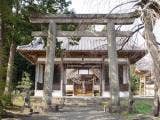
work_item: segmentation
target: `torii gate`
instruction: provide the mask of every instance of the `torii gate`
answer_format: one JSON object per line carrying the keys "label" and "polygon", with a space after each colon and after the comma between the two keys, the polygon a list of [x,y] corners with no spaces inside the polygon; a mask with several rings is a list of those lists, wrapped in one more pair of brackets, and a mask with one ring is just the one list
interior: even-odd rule
{"label": "torii gate", "polygon": [[[107,37],[108,43],[108,50],[109,70],[110,94],[111,104],[111,112],[116,111],[120,109],[119,87],[118,72],[117,52],[116,49],[116,37],[129,37],[133,34],[132,33],[131,31],[123,31],[115,30],[115,25],[128,25],[133,24],[134,20],[139,16],[136,12],[131,12],[133,13],[113,14],[83,14],[63,15],[55,15],[51,14],[43,15],[37,15],[30,17],[30,21],[33,23],[49,23],[48,33],[43,31],[38,31],[32,32],[33,37],[34,36],[45,36],[47,37],[46,58],[46,62],[44,84],[44,101],[46,109],[50,108],[51,104],[52,94],[52,88],[54,69],[54,65],[56,41],[56,37],[69,37],[73,36],[82,37]],[[60,31],[56,29],[56,25],[59,24],[64,24],[62,23],[66,23],[89,24],[96,24],[106,25],[106,31],[100,32],[79,31]],[[130,92],[129,98],[129,102],[132,98],[131,89],[131,82],[129,82],[129,94]]]}

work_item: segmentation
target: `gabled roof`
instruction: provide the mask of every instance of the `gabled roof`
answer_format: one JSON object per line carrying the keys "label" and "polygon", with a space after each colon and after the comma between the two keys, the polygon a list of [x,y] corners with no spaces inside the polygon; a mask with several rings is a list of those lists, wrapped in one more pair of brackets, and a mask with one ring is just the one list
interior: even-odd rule
{"label": "gabled roof", "polygon": [[139,60],[136,64],[136,68],[141,71],[151,71],[153,68],[153,62],[151,57],[150,54],[147,54],[146,56]]}
{"label": "gabled roof", "polygon": [[[76,44],[74,45],[69,44],[69,43],[71,40],[67,38],[58,38],[58,41],[62,41],[63,42],[62,45],[62,49],[68,50],[70,51],[74,50],[72,51],[76,50],[75,51],[81,50],[79,51],[91,50],[95,50],[93,51],[100,50],[107,50],[107,38],[105,37],[83,37],[77,42],[77,46]],[[123,50],[142,50],[134,44],[132,43],[127,43],[123,48]],[[122,38],[124,39],[118,37],[116,41],[117,41],[117,50],[121,49],[121,47],[126,38]]]}
{"label": "gabled roof", "polygon": [[[61,42],[62,42],[61,47],[62,49],[70,51],[79,51],[94,50],[94,51],[99,50],[107,50],[107,41],[106,37],[82,37],[79,41],[75,42],[78,43],[73,45],[69,43],[74,41],[73,40],[66,38],[58,38],[58,41]],[[44,42],[42,38],[38,37],[39,38],[34,39],[32,42],[27,45],[18,46],[17,49],[18,50],[45,50],[44,45],[45,47]],[[123,48],[123,50],[142,50],[134,44],[130,43],[127,43]],[[123,38],[117,38],[117,50],[121,49],[121,47],[123,43],[125,40],[125,38],[121,39]]]}
{"label": "gabled roof", "polygon": [[[107,39],[105,38],[94,38],[82,37],[78,43],[77,45],[73,45],[69,44],[70,40],[66,38],[58,38],[58,42],[62,42],[61,48],[64,49],[64,53],[65,57],[87,57],[85,58],[91,57],[89,58],[94,57],[101,58],[106,57],[108,56],[107,47]],[[35,64],[37,60],[38,57],[45,57],[46,53],[46,51],[44,47],[44,43],[42,39],[38,38],[40,39],[36,39],[31,43],[27,45],[19,46],[17,48],[17,52],[18,50],[20,54],[32,63]],[[117,43],[118,57],[123,58],[128,58],[132,64],[134,63],[143,57],[146,53],[146,51],[144,50],[142,50],[137,47],[130,44],[128,44],[122,49],[124,50],[118,50],[121,48],[121,44],[122,40],[121,41],[119,37],[117,40]]]}

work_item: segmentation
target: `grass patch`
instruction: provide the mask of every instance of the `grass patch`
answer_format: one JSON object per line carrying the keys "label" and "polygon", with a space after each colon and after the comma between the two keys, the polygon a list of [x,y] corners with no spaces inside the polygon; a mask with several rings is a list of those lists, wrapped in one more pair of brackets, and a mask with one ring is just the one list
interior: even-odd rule
{"label": "grass patch", "polygon": [[153,102],[148,100],[136,100],[134,106],[134,113],[143,114],[148,114],[152,112],[152,110]]}
{"label": "grass patch", "polygon": [[23,106],[24,104],[24,100],[23,96],[19,96],[21,95],[17,96],[14,96],[13,101],[12,99],[13,105],[18,106]]}

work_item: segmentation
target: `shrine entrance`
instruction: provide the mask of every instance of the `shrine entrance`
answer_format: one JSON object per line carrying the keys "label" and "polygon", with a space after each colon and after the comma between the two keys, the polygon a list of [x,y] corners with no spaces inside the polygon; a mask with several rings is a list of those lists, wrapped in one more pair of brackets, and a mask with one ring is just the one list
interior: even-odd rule
{"label": "shrine entrance", "polygon": [[[118,57],[120,57],[116,54],[121,51],[117,50],[116,37],[125,37],[129,38],[133,35],[133,31],[125,31],[117,30],[116,27],[118,25],[122,26],[123,25],[130,25],[134,23],[135,19],[139,17],[139,15],[136,10],[135,12],[128,13],[114,14],[85,14],[63,15],[59,15],[49,14],[45,15],[41,14],[33,14],[30,18],[31,23],[37,23],[44,24],[48,23],[48,32],[44,31],[36,31],[32,32],[33,37],[34,36],[40,36],[47,37],[47,42],[45,54],[45,59],[46,57],[45,64],[45,70],[43,91],[44,103],[47,105],[45,106],[47,109],[51,106],[52,96],[53,81],[54,73],[54,66],[56,63],[56,58],[55,53],[56,47],[57,37],[74,37],[72,36],[81,37],[106,37],[107,39],[106,43],[105,44],[107,45],[106,50],[101,50],[106,54],[102,57],[103,56],[96,56],[96,58],[100,58],[101,57],[101,60],[95,59],[90,59],[90,61],[89,62],[106,64],[106,62],[108,62],[109,70],[109,83],[110,87],[109,88],[111,103],[110,110],[116,111],[117,109],[119,112],[120,106],[120,93],[118,74]],[[74,95],[74,85],[70,84],[66,86],[66,82],[64,78],[64,60],[65,56],[62,55],[61,58],[61,89],[62,95],[66,95],[69,93],[70,95]],[[69,54],[68,59],[71,64],[74,61],[79,63],[81,60],[81,63],[85,61],[87,63],[87,61],[90,57],[85,56],[85,54],[75,54],[74,59],[71,59],[71,52],[73,49],[69,51]],[[106,29],[100,32],[95,31],[91,31],[85,30],[86,27],[81,25],[106,25]],[[64,24],[77,24],[78,26],[82,26],[82,28],[78,27],[73,31],[62,31],[59,29],[59,25],[63,25]],[[101,87],[97,87],[94,83],[94,92],[98,90],[99,92],[100,90],[102,94],[102,90],[104,90],[104,85],[102,89],[102,85],[103,85],[104,81],[103,76],[102,76],[100,85]],[[131,81],[129,81],[129,101],[132,101],[133,97],[132,98]],[[82,84],[77,86],[83,86],[84,89],[85,88],[87,85],[87,80],[82,80]],[[130,59],[126,59],[128,60],[127,62],[128,70],[129,72]],[[82,55],[82,60],[78,59],[78,55]],[[83,93],[87,92],[87,89],[85,89],[79,93]],[[129,108],[131,108],[133,104],[129,104]],[[69,81],[72,83],[72,77]],[[92,91],[89,88],[88,87],[88,91]],[[95,48],[94,50],[98,49],[99,51],[99,48]],[[87,51],[86,47],[84,50]],[[88,58],[85,60],[84,59],[84,58]],[[92,86],[89,84],[88,86]],[[91,46],[90,42],[89,45]],[[37,59],[34,60],[37,61]],[[76,84],[75,87],[76,89]]]}
{"label": "shrine entrance", "polygon": [[100,91],[101,93],[100,88],[102,87],[100,83],[101,83],[101,76],[100,78],[101,74],[101,68],[84,68],[86,69],[82,68],[75,68],[73,69],[66,69],[66,96],[100,96]]}
{"label": "shrine entrance", "polygon": [[75,81],[74,86],[74,95],[77,96],[93,96],[94,95],[93,86],[94,80],[93,75],[81,75],[81,79],[77,84]]}

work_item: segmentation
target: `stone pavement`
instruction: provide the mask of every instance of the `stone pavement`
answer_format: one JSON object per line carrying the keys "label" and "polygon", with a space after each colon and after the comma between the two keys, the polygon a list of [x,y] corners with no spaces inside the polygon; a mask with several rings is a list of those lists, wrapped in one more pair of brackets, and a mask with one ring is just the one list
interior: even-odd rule
{"label": "stone pavement", "polygon": [[61,110],[58,112],[52,112],[45,114],[33,114],[22,118],[12,119],[11,118],[5,119],[2,120],[125,120],[119,117],[121,116],[117,115],[112,115],[107,112],[103,112],[103,110],[98,109],[91,107],[79,107],[73,106],[75,107],[65,107]]}
{"label": "stone pavement", "polygon": [[128,119],[126,114],[124,118],[123,116],[119,114],[111,114],[107,112],[104,112],[102,108],[90,107],[83,107],[73,106],[75,107],[71,106],[73,107],[65,107],[58,112],[52,112],[45,114],[35,114],[29,115],[25,117],[17,118],[13,118],[1,119],[4,120],[160,120],[159,118],[157,119],[153,119],[149,117],[149,118],[140,118],[136,119],[138,118]]}

